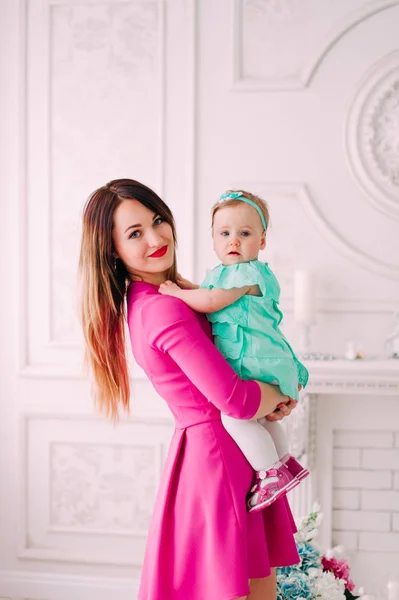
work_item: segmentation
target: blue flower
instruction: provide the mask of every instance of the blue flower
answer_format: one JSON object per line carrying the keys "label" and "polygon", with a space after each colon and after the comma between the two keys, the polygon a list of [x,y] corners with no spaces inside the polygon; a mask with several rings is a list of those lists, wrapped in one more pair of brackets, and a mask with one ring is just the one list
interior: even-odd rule
{"label": "blue flower", "polygon": [[277,588],[277,600],[312,600],[312,592],[306,576],[299,572],[298,572],[288,577],[283,578],[279,578]]}
{"label": "blue flower", "polygon": [[301,572],[301,567],[300,563],[299,563],[295,565],[278,568],[277,569],[277,576],[280,577],[284,578],[293,575],[298,572]]}
{"label": "blue flower", "polygon": [[320,568],[321,564],[321,560],[320,553],[317,549],[308,543],[304,542],[304,543],[297,544],[297,548],[300,559],[300,568],[303,572],[308,573],[309,569],[314,568]]}

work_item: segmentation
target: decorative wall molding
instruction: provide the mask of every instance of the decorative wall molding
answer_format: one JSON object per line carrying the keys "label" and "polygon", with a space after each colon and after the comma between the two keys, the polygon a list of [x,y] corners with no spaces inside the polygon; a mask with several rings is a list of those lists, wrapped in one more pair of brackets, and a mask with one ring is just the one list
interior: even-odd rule
{"label": "decorative wall molding", "polygon": [[399,219],[399,159],[397,145],[399,133],[398,113],[399,97],[399,52],[394,51],[376,63],[363,77],[348,112],[345,131],[345,144],[349,168],[356,182],[373,206],[391,218]]}
{"label": "decorative wall molding", "polygon": [[[49,204],[49,284],[50,288],[49,339],[61,344],[71,342],[79,349],[79,328],[76,316],[71,309],[75,295],[76,262],[70,259],[78,254],[77,244],[80,228],[76,217],[66,214],[64,206],[67,195],[61,182],[56,184],[62,173],[60,166],[60,152],[67,152],[76,142],[77,131],[70,113],[71,109],[63,99],[64,93],[68,93],[71,70],[76,79],[75,85],[80,83],[85,72],[80,73],[79,63],[87,64],[86,80],[93,83],[86,88],[87,97],[93,104],[93,116],[96,111],[96,103],[104,97],[110,105],[117,107],[112,89],[118,82],[118,74],[124,77],[127,85],[133,78],[146,89],[151,79],[156,90],[156,103],[147,103],[152,113],[146,124],[156,123],[156,141],[154,149],[154,178],[153,185],[162,195],[164,188],[165,154],[165,115],[166,95],[165,84],[166,60],[164,0],[136,0],[125,2],[110,0],[99,4],[87,2],[77,4],[65,1],[61,3],[50,0],[47,5],[48,62],[49,66],[46,78],[48,86],[48,120],[46,124],[48,144],[48,162],[47,171],[49,186],[48,200]],[[116,142],[113,130],[122,133],[127,111],[122,111],[122,118],[114,111],[112,128],[105,127],[103,134],[96,133],[102,128],[95,128],[92,121],[85,126],[98,145]],[[70,171],[80,173],[72,155],[70,159]],[[133,103],[137,98],[134,93],[134,87],[129,88]],[[80,117],[79,109],[74,116],[78,125]],[[108,108],[105,102],[101,109]],[[143,114],[144,123],[147,117]]]}
{"label": "decorative wall molding", "polygon": [[[155,494],[164,460],[164,449],[169,442],[172,426],[170,422],[138,419],[133,422],[121,421],[116,435],[109,423],[97,418],[78,415],[62,415],[46,413],[22,413],[20,417],[18,447],[18,559],[125,566],[140,566]],[[140,487],[141,495],[133,491],[136,486]]]}
{"label": "decorative wall molding", "polygon": [[319,381],[316,377],[311,380],[308,386],[313,393],[354,394],[369,394],[373,395],[377,393],[385,395],[396,395],[399,391],[399,378],[396,378],[390,381],[385,379],[379,381],[370,380],[354,381],[350,378],[346,380],[339,379],[331,381],[323,379]]}
{"label": "decorative wall molding", "polygon": [[[136,12],[142,10],[146,13],[154,6],[158,14],[157,28],[159,75],[159,91],[155,99],[159,115],[159,144],[157,143],[158,184],[151,184],[162,197],[167,186],[165,149],[167,145],[166,101],[167,19],[166,11],[168,6],[165,0],[121,2],[117,0],[108,0],[103,3],[45,0],[44,9],[37,0],[29,4],[24,0],[21,3],[21,26],[20,91],[22,134],[22,150],[20,158],[21,188],[20,198],[21,230],[20,273],[20,297],[30,299],[20,304],[20,377],[81,379],[86,377],[82,368],[83,356],[82,352],[83,342],[76,315],[77,311],[74,284],[78,262],[72,258],[77,254],[76,244],[80,235],[76,221],[71,219],[64,210],[58,211],[54,205],[54,190],[57,179],[54,167],[54,138],[58,139],[58,145],[66,143],[55,126],[59,128],[54,111],[55,82],[52,77],[54,33],[54,18],[72,28],[73,11],[87,11],[85,36],[79,23],[74,24],[73,41],[78,51],[87,53],[99,51],[104,44],[113,45],[115,69],[124,68],[125,54],[123,44],[128,44],[130,53],[139,52],[147,62],[152,60],[144,44],[149,41],[144,31],[141,47],[140,36],[127,35],[128,31],[113,32],[111,25],[89,18],[92,10],[97,11],[110,7],[109,14],[115,16],[117,10],[126,10],[133,7]],[[187,76],[187,122],[184,128],[187,160],[187,175],[182,184],[184,197],[189,198],[185,205],[191,216],[185,215],[185,221],[195,233],[194,221],[196,125],[194,115],[196,96],[195,92],[196,38],[196,1],[190,0],[185,8],[185,33]],[[187,247],[184,262],[191,265],[188,270],[194,271],[195,257],[195,235],[187,234],[182,246]],[[68,62],[71,58],[70,51],[62,53],[58,49],[57,60]],[[132,19],[120,20],[120,27],[132,26]],[[139,379],[146,378],[140,369],[136,369]],[[135,64],[131,63],[129,68],[140,68]],[[37,140],[42,151],[37,151]],[[27,88],[31,90],[28,101]]]}
{"label": "decorative wall molding", "polygon": [[317,465],[316,460],[317,438],[316,434],[317,428],[317,401],[318,399],[316,395],[307,393],[308,398],[307,402],[308,416],[308,467],[310,471],[314,471]]}
{"label": "decorative wall molding", "polygon": [[309,470],[310,474],[303,482],[290,493],[288,497],[295,519],[301,519],[311,511],[315,497],[316,467],[316,440],[317,414],[318,408],[317,403],[318,397],[312,394],[306,392],[301,395],[299,404],[288,420],[281,421],[284,426],[289,440],[291,453],[300,461],[303,466]]}
{"label": "decorative wall molding", "polygon": [[[343,36],[363,21],[381,12],[399,4],[398,0],[374,0],[342,17],[326,34],[320,44],[313,49],[312,55],[306,63],[288,73],[272,77],[255,79],[245,77],[242,72],[242,53],[243,49],[242,28],[243,19],[242,14],[242,7],[244,0],[234,0],[232,22],[232,91],[257,91],[290,90],[303,89],[310,85],[312,79],[326,56]],[[256,5],[257,9],[278,13],[279,18],[291,18],[293,11],[292,4],[287,0],[276,2],[269,8],[270,3],[265,0],[251,0],[252,4]]]}
{"label": "decorative wall molding", "polygon": [[286,197],[292,197],[295,201],[299,201],[302,207],[309,219],[326,240],[343,255],[366,270],[393,280],[399,280],[399,264],[397,265],[386,263],[368,254],[354,245],[336,230],[333,227],[327,220],[312,197],[308,187],[303,183],[277,183],[255,182],[236,182],[231,186],[235,189],[250,189],[258,192],[265,197],[279,196]]}
{"label": "decorative wall molding", "polygon": [[126,598],[136,598],[139,587],[139,580],[120,577],[106,577],[98,575],[90,577],[40,572],[10,571],[0,570],[1,591],[2,595],[6,595],[12,598],[50,598],[54,600],[85,600],[92,598],[99,600],[126,600]]}
{"label": "decorative wall molding", "polygon": [[154,475],[161,467],[161,448],[131,444],[106,444],[99,442],[67,442],[49,441],[49,448],[49,519],[48,532],[92,534],[118,536],[146,536],[151,516],[151,507],[156,491],[156,479]]}

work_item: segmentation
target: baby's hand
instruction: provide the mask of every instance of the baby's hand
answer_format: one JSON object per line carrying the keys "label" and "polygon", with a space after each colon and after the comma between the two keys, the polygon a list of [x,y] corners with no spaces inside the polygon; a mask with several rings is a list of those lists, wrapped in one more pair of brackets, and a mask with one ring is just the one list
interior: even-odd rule
{"label": "baby's hand", "polygon": [[169,280],[167,280],[159,286],[159,292],[164,295],[177,296],[179,296],[181,289],[176,284]]}

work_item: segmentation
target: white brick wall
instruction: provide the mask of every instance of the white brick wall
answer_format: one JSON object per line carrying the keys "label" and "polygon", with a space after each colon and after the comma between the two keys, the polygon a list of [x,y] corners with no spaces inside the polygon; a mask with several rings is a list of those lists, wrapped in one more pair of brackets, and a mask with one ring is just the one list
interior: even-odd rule
{"label": "white brick wall", "polygon": [[398,511],[399,515],[399,491],[387,491],[383,490],[375,491],[362,490],[361,495],[361,509],[375,510]]}
{"label": "white brick wall", "polygon": [[367,552],[399,552],[399,431],[340,431],[334,431],[333,473],[333,495],[332,536],[334,544],[343,544],[347,550],[359,550]]}
{"label": "white brick wall", "polygon": [[360,509],[360,490],[334,489],[333,494],[333,509]]}
{"label": "white brick wall", "polygon": [[382,471],[343,469],[334,469],[333,480],[333,487],[339,489],[392,489],[392,473],[388,471]]}
{"label": "white brick wall", "polygon": [[371,449],[373,450],[363,449],[362,452],[362,465],[367,468],[378,469],[390,469],[394,470],[399,471],[399,449],[390,449],[392,450],[384,449]]}
{"label": "white brick wall", "polygon": [[333,510],[333,528],[337,531],[341,530],[362,531],[384,531],[388,532],[390,529],[390,514],[387,512],[367,511]]}
{"label": "white brick wall", "polygon": [[351,531],[344,531],[333,531],[332,542],[333,546],[339,545],[343,545],[346,550],[357,550],[359,546],[359,533]]}
{"label": "white brick wall", "polygon": [[335,448],[333,462],[334,460],[334,466],[338,468],[344,468],[353,467],[357,468],[361,466],[361,450],[357,448],[346,448]]}
{"label": "white brick wall", "polygon": [[374,552],[394,552],[399,553],[399,533],[388,533],[364,532],[360,532],[359,537],[359,549]]}
{"label": "white brick wall", "polygon": [[[394,436],[393,432],[345,431],[336,431],[334,438],[334,446],[337,448],[393,448],[393,440]],[[399,440],[399,434],[397,434],[395,439]]]}

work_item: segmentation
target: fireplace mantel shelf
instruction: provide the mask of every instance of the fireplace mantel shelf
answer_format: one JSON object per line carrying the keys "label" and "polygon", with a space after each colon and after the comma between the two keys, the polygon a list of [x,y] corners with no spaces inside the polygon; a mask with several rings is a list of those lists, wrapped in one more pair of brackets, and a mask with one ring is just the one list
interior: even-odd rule
{"label": "fireplace mantel shelf", "polygon": [[312,394],[373,394],[399,396],[399,360],[357,359],[359,360],[309,360],[304,362],[310,373],[309,382],[305,392]]}

